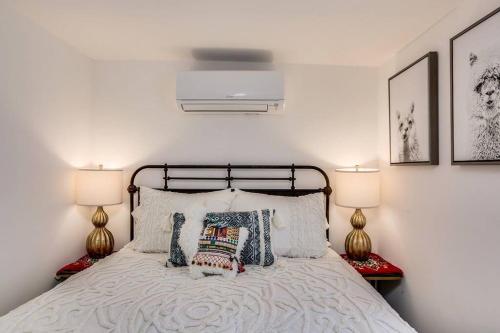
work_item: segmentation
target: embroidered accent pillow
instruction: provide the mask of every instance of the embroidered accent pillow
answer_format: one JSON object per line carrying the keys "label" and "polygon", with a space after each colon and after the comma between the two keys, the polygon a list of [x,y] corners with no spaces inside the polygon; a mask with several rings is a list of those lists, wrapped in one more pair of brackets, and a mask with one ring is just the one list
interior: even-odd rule
{"label": "embroidered accent pillow", "polygon": [[268,266],[274,264],[274,256],[271,244],[271,229],[270,224],[274,213],[268,209],[259,210],[243,212],[234,212],[208,213],[205,218],[204,223],[205,227],[215,226],[220,227],[244,227],[248,229],[249,235],[241,254],[241,259],[244,265],[255,265]]}
{"label": "embroidered accent pillow", "polygon": [[199,238],[197,252],[192,259],[190,267],[190,271],[193,278],[199,278],[208,275],[222,275],[227,278],[234,278],[239,270],[240,256],[244,245],[248,237],[248,231],[246,228],[209,226],[205,228],[202,234]]}

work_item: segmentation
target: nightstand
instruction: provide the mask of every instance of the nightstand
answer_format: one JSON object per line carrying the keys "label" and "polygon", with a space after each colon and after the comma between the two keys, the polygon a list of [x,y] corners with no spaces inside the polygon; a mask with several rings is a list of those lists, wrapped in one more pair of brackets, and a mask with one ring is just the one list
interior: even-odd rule
{"label": "nightstand", "polygon": [[66,265],[59,269],[55,277],[55,281],[61,282],[65,280],[71,276],[86,269],[90,267],[100,259],[93,259],[86,255],[74,262]]}
{"label": "nightstand", "polygon": [[345,253],[340,256],[345,260],[354,268],[368,281],[378,290],[379,281],[400,281],[403,277],[403,271],[399,268],[384,259],[378,255],[371,252],[368,260],[364,261],[357,261],[349,259]]}

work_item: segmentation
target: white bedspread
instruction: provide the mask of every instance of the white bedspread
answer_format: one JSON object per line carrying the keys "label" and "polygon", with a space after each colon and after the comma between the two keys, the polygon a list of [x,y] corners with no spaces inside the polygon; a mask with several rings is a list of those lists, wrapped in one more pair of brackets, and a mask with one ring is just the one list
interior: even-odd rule
{"label": "white bedspread", "polygon": [[246,272],[231,280],[218,277],[209,277],[198,280],[191,279],[186,268],[168,268],[164,266],[166,255],[138,253],[128,249],[124,249],[76,275],[47,292],[0,318],[0,332],[170,332],[174,331],[193,332],[414,332],[370,285],[334,252],[330,250],[325,257],[318,259],[292,259],[280,258],[276,264],[268,268],[248,266]]}

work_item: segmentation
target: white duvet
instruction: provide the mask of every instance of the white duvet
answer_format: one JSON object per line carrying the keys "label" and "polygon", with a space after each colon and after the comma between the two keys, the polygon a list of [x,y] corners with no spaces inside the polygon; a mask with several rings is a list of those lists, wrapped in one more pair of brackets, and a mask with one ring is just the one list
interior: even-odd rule
{"label": "white duvet", "polygon": [[47,292],[0,318],[0,332],[208,332],[415,332],[360,275],[331,250],[324,257],[317,259],[294,259],[280,258],[272,267],[246,266],[247,271],[230,280],[219,277],[210,277],[194,280],[189,276],[187,268],[165,268],[166,255],[138,253],[129,249],[123,249],[76,275]]}

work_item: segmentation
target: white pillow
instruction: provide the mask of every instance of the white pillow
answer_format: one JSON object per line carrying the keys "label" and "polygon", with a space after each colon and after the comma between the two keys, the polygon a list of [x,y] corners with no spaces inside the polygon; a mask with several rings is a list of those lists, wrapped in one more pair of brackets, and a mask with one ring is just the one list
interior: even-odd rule
{"label": "white pillow", "polygon": [[235,196],[235,192],[230,189],[201,193],[190,194],[173,192],[152,189],[147,187],[140,187],[141,205],[147,205],[158,200],[162,201],[164,206],[168,208],[172,213],[183,212],[188,208],[197,203],[209,209],[213,209],[216,211],[227,211],[229,208],[231,203]]}
{"label": "white pillow", "polygon": [[133,211],[134,223],[134,232],[135,236],[131,246],[134,249],[141,252],[169,252],[172,235],[171,218],[175,212],[183,212],[191,206],[196,205],[206,208],[211,211],[227,211],[235,194],[230,189],[203,193],[189,194],[180,193],[157,190],[145,187],[140,187],[141,204]]}
{"label": "white pillow", "polygon": [[325,225],[327,223],[325,213],[325,197],[323,193],[319,193],[295,197],[278,196],[246,192],[240,190],[236,190],[236,196],[231,205],[230,211],[244,211],[260,209],[267,209],[271,207],[275,210],[275,219],[273,220],[272,235],[272,244],[274,252],[277,256],[314,258],[323,256],[327,251]]}
{"label": "white pillow", "polygon": [[160,201],[154,202],[153,200],[153,204],[146,206],[142,204],[133,210],[132,215],[134,218],[134,239],[131,243],[131,247],[135,250],[141,252],[150,252],[154,253],[159,252],[166,252],[170,249],[171,231],[171,226],[170,219],[172,214]]}

